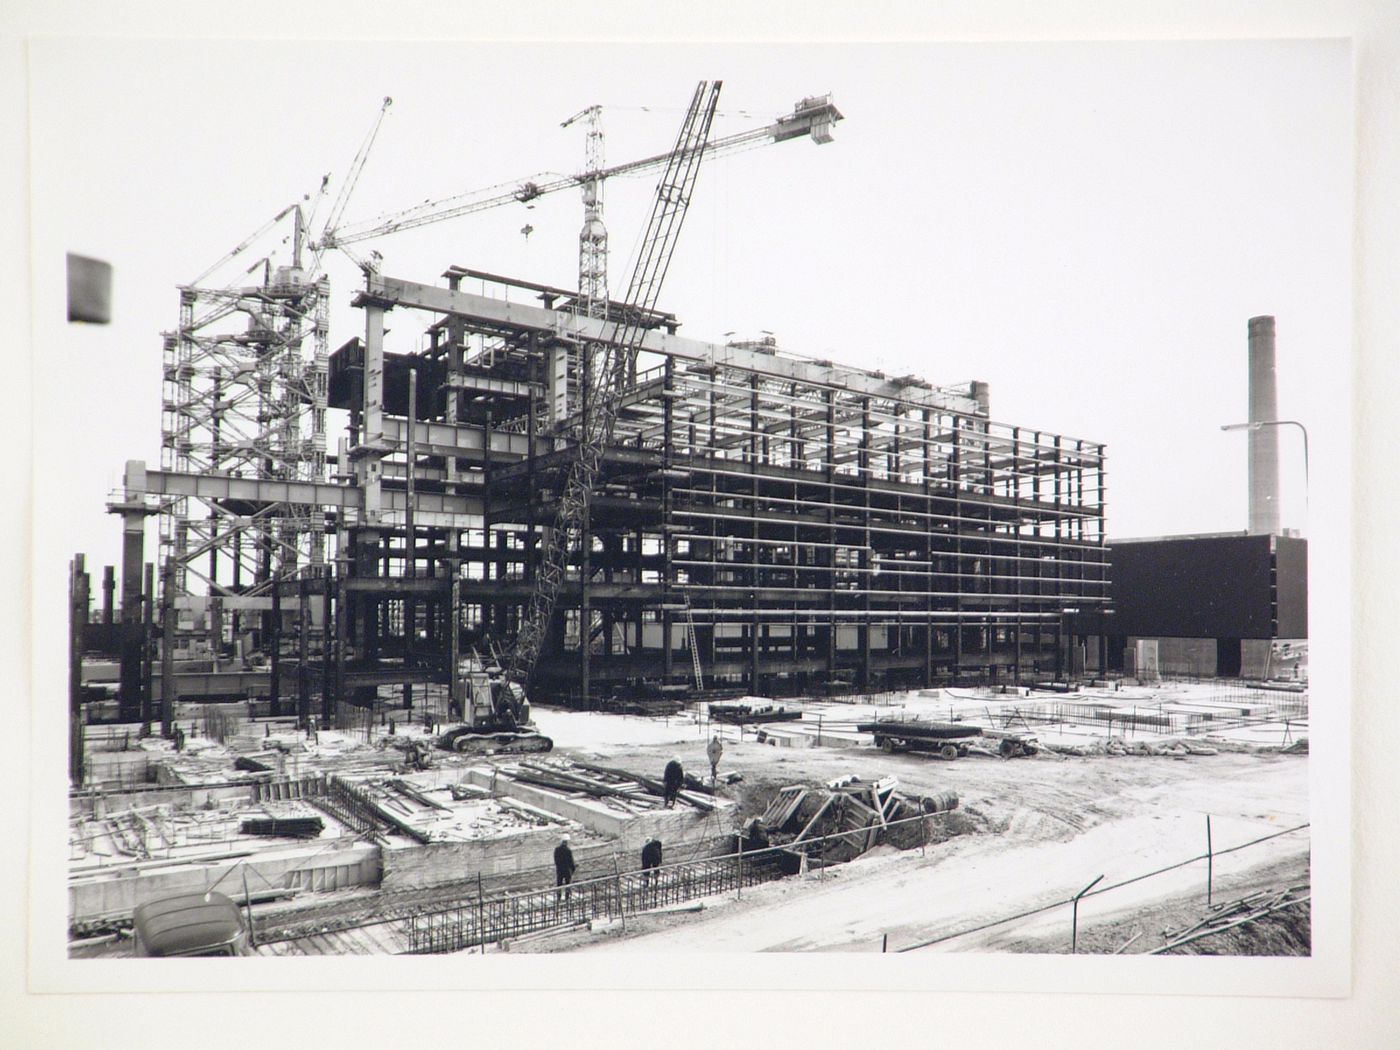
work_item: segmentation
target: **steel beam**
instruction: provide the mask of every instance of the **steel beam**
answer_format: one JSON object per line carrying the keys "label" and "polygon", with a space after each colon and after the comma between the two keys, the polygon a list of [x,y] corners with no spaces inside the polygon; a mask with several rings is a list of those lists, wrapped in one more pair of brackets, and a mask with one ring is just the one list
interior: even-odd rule
{"label": "steel beam", "polygon": [[[977,415],[978,403],[971,398],[893,381],[859,370],[685,338],[655,329],[642,334],[639,350],[691,361],[736,368],[787,381],[797,381]],[[405,307],[470,317],[495,325],[555,335],[564,341],[603,342],[614,336],[617,326],[605,320],[491,298],[460,290],[447,289],[380,275],[368,278],[367,295]]]}
{"label": "steel beam", "polygon": [[[484,462],[488,447],[492,459],[499,457],[508,459],[525,457],[530,449],[527,435],[492,430],[488,442],[485,430],[479,426],[420,421],[414,427],[415,444],[420,452]],[[406,446],[408,434],[406,420],[396,416],[384,416],[382,424],[384,444],[379,451],[395,451]],[[553,450],[556,444],[552,438],[536,438],[537,454]]]}
{"label": "steel beam", "polygon": [[[289,504],[341,509],[363,509],[363,494],[358,487],[330,483],[244,478],[165,471],[144,470],[144,464],[134,461],[140,466],[144,495],[190,496],[206,500],[237,500],[253,502]],[[448,526],[460,523],[460,516],[481,516],[485,507],[481,498],[437,493],[416,493],[416,512],[421,523]],[[385,512],[403,512],[407,502],[405,492],[385,489],[382,493],[382,506]]]}
{"label": "steel beam", "polygon": [[469,373],[448,375],[442,385],[447,388],[466,392],[491,394],[518,397],[543,396],[544,388],[542,384],[509,380]]}
{"label": "steel beam", "polygon": [[350,577],[345,582],[345,590],[352,593],[372,593],[393,596],[405,594],[424,595],[446,595],[449,589],[450,580],[446,577]]}

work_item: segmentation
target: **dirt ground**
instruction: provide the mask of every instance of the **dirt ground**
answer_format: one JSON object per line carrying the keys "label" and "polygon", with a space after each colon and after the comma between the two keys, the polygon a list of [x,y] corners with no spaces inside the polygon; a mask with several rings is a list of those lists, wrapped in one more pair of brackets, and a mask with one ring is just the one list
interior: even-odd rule
{"label": "dirt ground", "polygon": [[[960,809],[943,818],[949,838],[923,851],[880,847],[853,863],[744,890],[743,896],[709,899],[702,910],[629,918],[625,932],[620,926],[541,939],[527,951],[892,951],[943,938],[926,950],[1069,951],[1070,915],[1066,906],[1011,924],[948,938],[996,920],[1070,897],[1102,874],[1101,886],[1111,886],[1205,852],[1207,814],[1216,852],[1308,822],[1307,755],[1234,752],[1178,758],[1129,756],[1054,757],[1005,760],[974,755],[948,762],[912,754],[888,755],[874,748],[783,748],[757,743],[750,731],[741,742],[729,731],[719,769],[743,774],[743,783],[720,788],[755,813],[775,788],[792,783],[818,784],[851,773],[868,780],[894,775],[912,795],[954,790]],[[1202,861],[1083,900],[1078,911],[1081,950],[1114,951],[1139,928],[1184,928],[1204,916],[1206,864]],[[636,720],[633,732],[593,733],[590,716],[541,714],[561,753],[598,756],[655,776],[674,753],[690,772],[707,772],[704,726]],[[1214,859],[1215,899],[1306,882],[1309,842],[1307,829]],[[1132,951],[1163,943],[1144,936]]]}

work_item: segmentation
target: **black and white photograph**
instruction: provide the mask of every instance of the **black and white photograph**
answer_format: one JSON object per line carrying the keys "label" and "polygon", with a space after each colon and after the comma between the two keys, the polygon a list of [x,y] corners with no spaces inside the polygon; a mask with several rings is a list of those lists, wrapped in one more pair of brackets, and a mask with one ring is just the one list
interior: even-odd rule
{"label": "black and white photograph", "polygon": [[1130,992],[1160,995],[1348,996],[1353,945],[1351,810],[1354,550],[1357,51],[1347,38],[758,41],[285,38],[45,35],[26,42],[32,357],[30,988],[41,993],[522,989]]}

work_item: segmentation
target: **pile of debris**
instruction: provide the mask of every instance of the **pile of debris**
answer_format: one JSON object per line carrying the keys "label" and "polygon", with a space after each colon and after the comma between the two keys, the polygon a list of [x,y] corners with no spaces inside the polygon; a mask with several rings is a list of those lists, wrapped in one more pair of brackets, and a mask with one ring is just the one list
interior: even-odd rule
{"label": "pile of debris", "polygon": [[[1188,928],[1176,931],[1170,927],[1162,931],[1167,942],[1152,950],[1151,954],[1166,954],[1184,949],[1190,953],[1213,954],[1237,954],[1237,952],[1221,949],[1217,941],[1215,947],[1198,946],[1195,942],[1267,920],[1277,912],[1288,910],[1301,910],[1301,906],[1310,904],[1310,883],[1305,883],[1278,890],[1259,891],[1239,899],[1212,907],[1210,915]],[[1301,923],[1303,940],[1301,946],[1307,948],[1307,920],[1305,912]],[[1281,935],[1286,937],[1288,933],[1286,926]]]}
{"label": "pile of debris", "polygon": [[956,793],[944,792],[931,796],[910,796],[898,792],[898,780],[891,776],[869,783],[851,775],[831,782],[823,789],[798,785],[781,788],[762,815],[751,819],[744,825],[745,849],[783,847],[786,857],[779,860],[795,871],[802,863],[835,864],[851,860],[883,842],[905,850],[923,842],[923,822],[897,823],[917,816],[951,811],[959,806]]}
{"label": "pile of debris", "polygon": [[1054,755],[1064,756],[1085,757],[1105,755],[1115,757],[1164,757],[1184,759],[1190,756],[1215,756],[1222,750],[1240,750],[1236,748],[1221,747],[1215,740],[1209,745],[1186,739],[1166,738],[1156,741],[1142,740],[1128,740],[1117,737],[1111,737],[1106,740],[1096,740],[1080,744],[1056,743],[1041,743],[1039,748]]}

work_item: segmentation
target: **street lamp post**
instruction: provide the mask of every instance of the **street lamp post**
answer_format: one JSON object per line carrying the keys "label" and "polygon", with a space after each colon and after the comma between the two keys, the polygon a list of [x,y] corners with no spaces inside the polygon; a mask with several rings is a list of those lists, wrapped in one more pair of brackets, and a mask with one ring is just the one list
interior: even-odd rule
{"label": "street lamp post", "polygon": [[1297,427],[1302,434],[1305,483],[1305,510],[1307,509],[1309,497],[1309,460],[1308,433],[1306,427],[1300,422],[1296,420],[1263,420],[1221,425],[1220,430],[1225,431],[1235,431],[1242,430],[1257,431],[1263,427],[1276,427],[1289,425]]}

